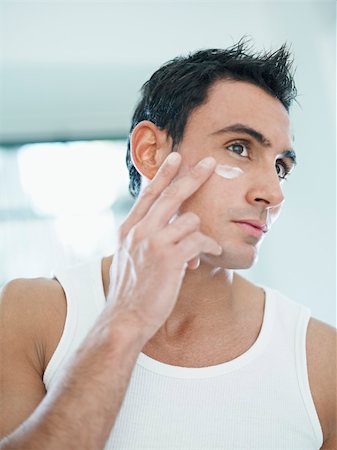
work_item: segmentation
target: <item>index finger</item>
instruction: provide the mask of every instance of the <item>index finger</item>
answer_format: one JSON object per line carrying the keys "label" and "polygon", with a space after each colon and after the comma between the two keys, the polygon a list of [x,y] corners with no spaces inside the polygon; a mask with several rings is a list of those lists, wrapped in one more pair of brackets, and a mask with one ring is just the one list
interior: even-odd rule
{"label": "index finger", "polygon": [[173,151],[168,156],[160,167],[148,186],[144,189],[130,211],[122,227],[125,234],[145,216],[155,201],[161,194],[164,189],[169,185],[178,172],[181,162],[181,155],[175,151]]}
{"label": "index finger", "polygon": [[196,165],[186,172],[186,174],[177,179],[166,188],[163,191],[161,196],[154,201],[147,214],[144,220],[146,223],[146,228],[153,230],[165,226],[169,220],[177,211],[180,207],[182,203],[198,190],[209,178],[213,172],[217,161],[212,157],[206,157],[198,162]]}

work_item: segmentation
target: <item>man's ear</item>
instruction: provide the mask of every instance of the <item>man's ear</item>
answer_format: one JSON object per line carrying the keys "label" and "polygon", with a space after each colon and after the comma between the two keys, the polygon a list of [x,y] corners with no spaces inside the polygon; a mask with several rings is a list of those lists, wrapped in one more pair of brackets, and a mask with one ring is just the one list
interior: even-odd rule
{"label": "man's ear", "polygon": [[144,120],[137,124],[132,133],[130,140],[130,154],[134,165],[139,173],[150,181],[154,176],[165,159],[171,151],[172,140],[168,135],[167,131],[159,128],[151,121]]}

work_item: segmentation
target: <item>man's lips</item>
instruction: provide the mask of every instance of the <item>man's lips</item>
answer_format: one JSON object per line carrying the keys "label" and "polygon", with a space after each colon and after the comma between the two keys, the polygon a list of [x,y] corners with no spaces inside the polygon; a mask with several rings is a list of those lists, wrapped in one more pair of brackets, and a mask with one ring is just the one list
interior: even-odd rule
{"label": "man's lips", "polygon": [[235,223],[244,231],[250,235],[251,235],[259,239],[263,236],[262,235],[268,231],[266,224],[253,220],[246,220],[242,221],[232,221]]}
{"label": "man's lips", "polygon": [[267,224],[256,220],[245,219],[243,220],[238,220],[233,222],[238,223],[244,223],[252,226],[260,230],[264,233],[266,233],[268,230]]}

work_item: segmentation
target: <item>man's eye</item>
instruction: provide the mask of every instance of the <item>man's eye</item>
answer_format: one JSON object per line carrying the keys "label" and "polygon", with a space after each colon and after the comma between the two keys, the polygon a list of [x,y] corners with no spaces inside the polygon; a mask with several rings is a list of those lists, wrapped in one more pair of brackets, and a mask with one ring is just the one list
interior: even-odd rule
{"label": "man's eye", "polygon": [[279,160],[276,166],[280,167],[282,169],[278,170],[277,171],[278,175],[281,180],[286,180],[288,175],[291,171],[292,170],[290,166],[287,165],[285,161]]}
{"label": "man's eye", "polygon": [[[234,143],[227,147],[226,148],[233,152],[238,154],[240,156],[248,156],[248,151],[247,146],[241,143]],[[245,150],[246,154],[242,154]]]}

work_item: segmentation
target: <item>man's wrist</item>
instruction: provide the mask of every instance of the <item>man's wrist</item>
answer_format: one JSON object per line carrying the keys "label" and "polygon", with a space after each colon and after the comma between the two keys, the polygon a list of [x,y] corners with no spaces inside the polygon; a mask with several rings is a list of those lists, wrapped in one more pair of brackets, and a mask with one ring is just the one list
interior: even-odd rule
{"label": "man's wrist", "polygon": [[151,334],[141,323],[137,318],[136,315],[123,311],[114,310],[111,315],[110,330],[113,339],[118,335],[118,340],[122,340],[125,345],[129,346],[134,347],[136,351],[141,352],[142,349],[151,336]]}

